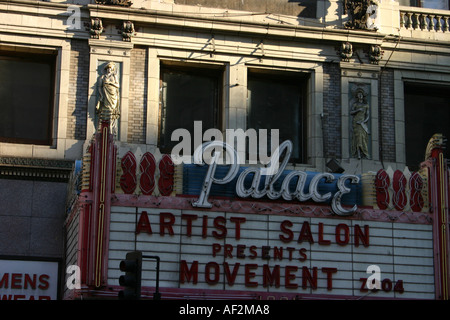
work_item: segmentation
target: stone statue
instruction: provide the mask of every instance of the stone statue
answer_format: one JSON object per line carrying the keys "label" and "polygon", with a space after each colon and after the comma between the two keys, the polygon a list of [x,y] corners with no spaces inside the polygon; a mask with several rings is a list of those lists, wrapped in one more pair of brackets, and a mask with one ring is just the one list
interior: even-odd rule
{"label": "stone statue", "polygon": [[114,62],[110,62],[105,66],[104,70],[104,74],[100,77],[98,85],[99,98],[97,104],[96,109],[98,116],[99,122],[99,126],[104,121],[109,121],[112,133],[115,135],[117,134],[117,121],[120,115],[119,102],[119,83],[117,74],[117,70],[116,66]]}
{"label": "stone statue", "polygon": [[368,103],[366,101],[366,94],[362,88],[358,88],[355,92],[355,97],[356,101],[352,105],[352,107],[349,114],[353,117],[352,122],[352,126],[353,132],[351,150],[352,156],[356,157],[360,160],[362,157],[369,158],[368,143],[369,145],[369,130],[368,125],[370,110]]}

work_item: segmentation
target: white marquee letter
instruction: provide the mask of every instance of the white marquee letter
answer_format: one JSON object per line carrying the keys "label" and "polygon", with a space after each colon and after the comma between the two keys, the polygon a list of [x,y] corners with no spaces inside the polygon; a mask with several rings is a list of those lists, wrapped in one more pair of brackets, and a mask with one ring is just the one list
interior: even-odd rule
{"label": "white marquee letter", "polygon": [[206,175],[204,181],[201,191],[200,196],[198,200],[192,204],[195,207],[211,208],[212,204],[208,202],[208,198],[211,187],[213,183],[220,184],[224,184],[228,183],[235,177],[239,170],[239,159],[238,155],[232,147],[226,143],[222,141],[214,141],[212,142],[206,142],[197,148],[194,153],[194,163],[199,163],[203,164],[202,160],[204,151],[205,153],[209,148],[214,148],[214,150],[219,147],[225,148],[226,152],[230,154],[232,159],[229,170],[226,176],[221,179],[217,179],[214,177],[217,165],[218,160],[221,155],[220,152],[215,151],[213,156]]}
{"label": "white marquee letter", "polygon": [[349,179],[350,179],[352,184],[357,184],[359,181],[359,177],[354,175],[343,175],[338,179],[337,186],[339,190],[335,195],[334,195],[331,206],[334,213],[341,216],[348,216],[353,214],[357,209],[357,205],[355,204],[351,209],[347,210],[343,208],[341,203],[341,199],[343,195],[348,193],[352,190],[351,189],[345,186],[345,181]]}

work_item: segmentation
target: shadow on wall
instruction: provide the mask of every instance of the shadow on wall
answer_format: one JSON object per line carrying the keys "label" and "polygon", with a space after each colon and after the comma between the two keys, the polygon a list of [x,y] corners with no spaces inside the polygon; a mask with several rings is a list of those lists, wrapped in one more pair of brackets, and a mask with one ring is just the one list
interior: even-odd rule
{"label": "shadow on wall", "polygon": [[175,4],[202,6],[214,8],[220,8],[234,10],[239,10],[255,12],[260,12],[284,15],[297,16],[300,18],[316,18],[317,0],[175,0]]}
{"label": "shadow on wall", "polygon": [[300,18],[318,18],[316,17],[317,7],[317,0],[288,0],[288,3],[297,3],[299,8],[296,9],[301,11],[296,15]]}

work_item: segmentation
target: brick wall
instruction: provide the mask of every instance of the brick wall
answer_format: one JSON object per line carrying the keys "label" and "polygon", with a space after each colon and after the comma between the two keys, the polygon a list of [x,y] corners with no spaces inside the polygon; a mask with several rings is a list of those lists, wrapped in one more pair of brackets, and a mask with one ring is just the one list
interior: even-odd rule
{"label": "brick wall", "polygon": [[324,156],[327,158],[341,158],[342,153],[341,148],[341,100],[340,69],[338,64],[332,63],[324,63],[323,74],[324,95],[323,96],[323,113],[324,149]]}
{"label": "brick wall", "polygon": [[129,109],[128,142],[133,143],[144,144],[146,139],[147,95],[147,49],[144,47],[135,47],[131,53],[130,78]]}
{"label": "brick wall", "polygon": [[67,138],[82,140],[86,139],[87,112],[88,102],[89,69],[89,51],[88,42],[84,40],[75,40],[75,39],[70,42],[72,47],[70,61],[70,73],[69,86],[67,124]]}
{"label": "brick wall", "polygon": [[395,117],[394,94],[394,73],[392,69],[383,69],[381,74],[380,85],[380,115],[381,123],[379,128],[381,135],[381,153],[382,160],[395,162],[396,158],[395,139]]}

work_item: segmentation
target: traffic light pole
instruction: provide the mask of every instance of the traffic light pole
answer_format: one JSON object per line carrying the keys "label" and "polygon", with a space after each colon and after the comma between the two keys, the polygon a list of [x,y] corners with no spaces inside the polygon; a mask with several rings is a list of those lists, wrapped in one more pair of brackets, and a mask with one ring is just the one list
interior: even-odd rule
{"label": "traffic light pole", "polygon": [[143,255],[142,258],[148,259],[152,259],[157,261],[157,265],[156,270],[157,271],[156,278],[156,290],[153,297],[154,300],[160,300],[161,296],[160,292],[159,291],[159,279],[160,261],[160,257],[158,256],[153,256]]}
{"label": "traffic light pole", "polygon": [[156,271],[157,271],[156,278],[156,290],[153,296],[154,300],[161,300],[161,295],[159,291],[159,282],[160,260],[160,256],[142,255],[142,251],[134,251],[126,253],[126,259],[121,261],[119,267],[120,270],[126,272],[125,275],[119,276],[119,284],[125,288],[119,292],[119,299],[128,300],[140,300],[141,294],[141,285],[142,267],[142,263],[143,259],[149,259],[156,260],[157,264]]}
{"label": "traffic light pole", "polygon": [[139,300],[141,293],[141,285],[142,263],[142,252],[138,251],[135,251],[126,253],[126,259],[121,261],[118,268],[126,274],[119,277],[119,284],[124,287],[124,290],[119,291],[119,299],[124,300]]}

